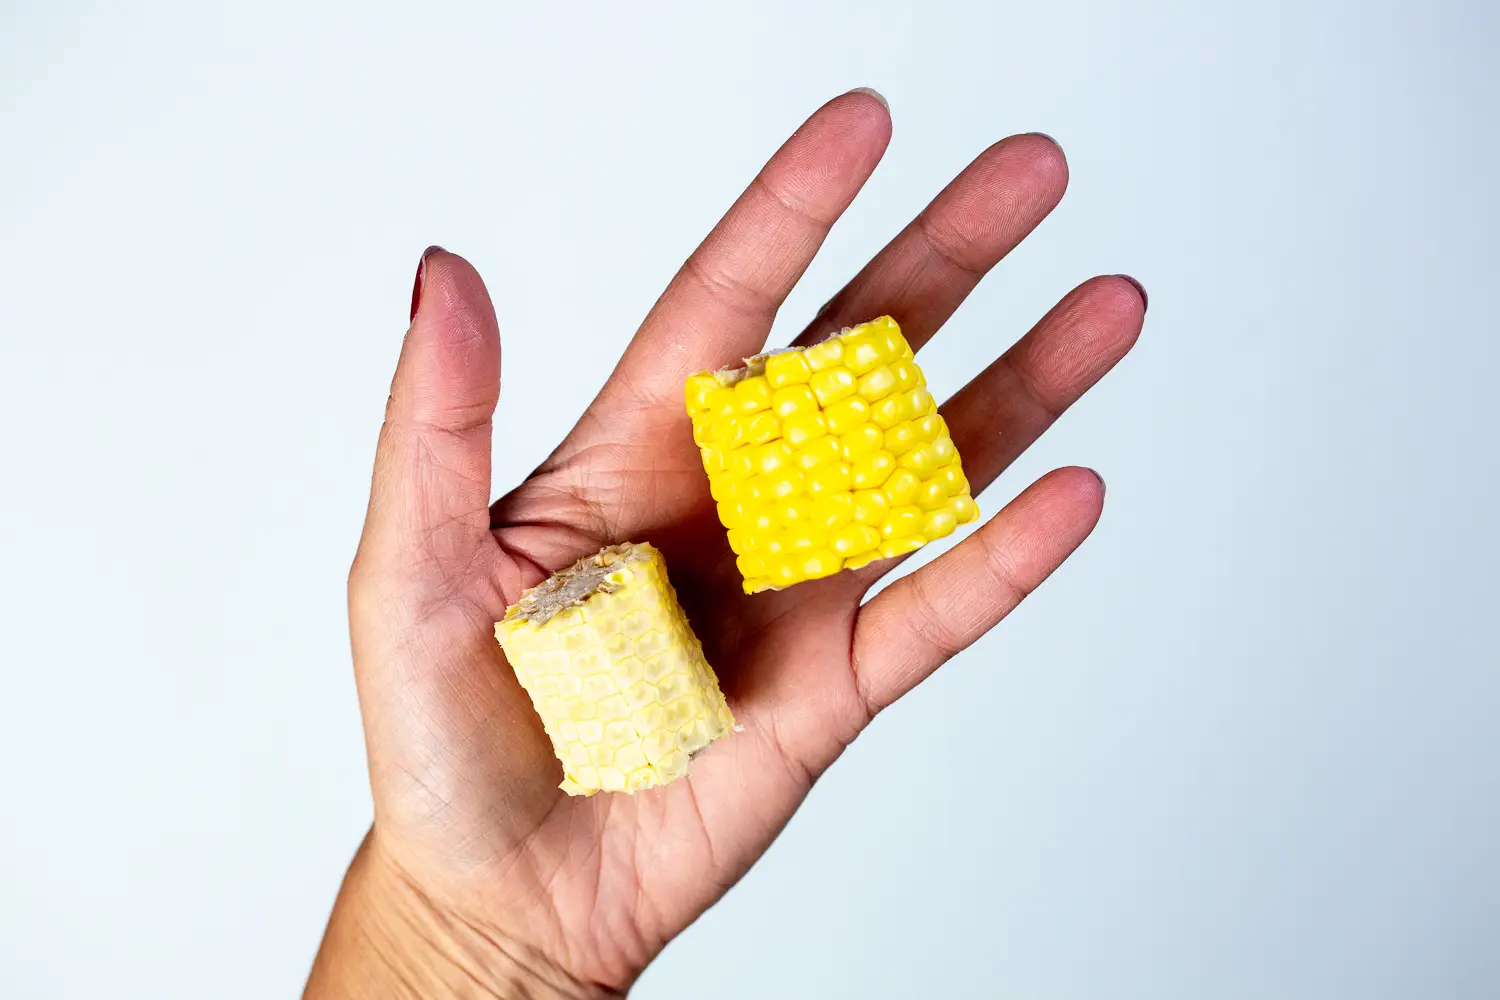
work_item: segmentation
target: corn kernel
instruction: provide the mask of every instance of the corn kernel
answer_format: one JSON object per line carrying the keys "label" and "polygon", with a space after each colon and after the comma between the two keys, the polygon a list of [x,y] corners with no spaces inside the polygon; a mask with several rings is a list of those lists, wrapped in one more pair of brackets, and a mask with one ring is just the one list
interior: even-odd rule
{"label": "corn kernel", "polygon": [[969,484],[960,467],[957,463],[951,463],[935,473],[934,480],[942,483],[949,495],[961,493],[968,496],[970,490]]}
{"label": "corn kernel", "polygon": [[702,462],[706,472],[711,476],[726,470],[725,459],[726,455],[725,450],[711,443],[700,447]]}
{"label": "corn kernel", "polygon": [[720,388],[718,381],[709,373],[699,373],[688,377],[685,393],[688,407],[690,412],[700,412],[712,409],[710,401],[714,397],[714,393]]}
{"label": "corn kernel", "polygon": [[841,436],[840,442],[843,458],[847,461],[856,461],[879,450],[883,441],[883,434],[879,428],[870,423],[866,423]]}
{"label": "corn kernel", "polygon": [[856,376],[864,374],[880,364],[886,352],[886,345],[881,331],[871,328],[847,335],[843,338],[843,364]]}
{"label": "corn kernel", "polygon": [[805,382],[810,378],[811,370],[807,359],[802,352],[788,352],[769,356],[765,359],[765,378],[774,389]]}
{"label": "corn kernel", "polygon": [[880,490],[871,489],[856,491],[852,494],[854,518],[865,525],[878,525],[883,523],[889,514],[891,503],[886,493]]}
{"label": "corn kernel", "polygon": [[771,404],[771,388],[764,377],[757,377],[744,380],[735,385],[733,389],[737,410],[745,415],[769,408]]}
{"label": "corn kernel", "polygon": [[877,488],[885,482],[895,467],[896,459],[888,451],[879,450],[861,458],[853,464],[853,488],[862,490]]}
{"label": "corn kernel", "polygon": [[811,380],[811,387],[820,405],[825,408],[855,393],[856,384],[854,375],[844,368],[838,367],[815,372]]}
{"label": "corn kernel", "polygon": [[800,566],[801,572],[805,579],[815,579],[831,575],[839,571],[842,567],[842,559],[831,550],[823,549],[813,551],[803,556]]}
{"label": "corn kernel", "polygon": [[808,412],[791,416],[785,419],[782,425],[782,433],[785,441],[794,447],[800,447],[809,441],[828,433],[827,419],[821,412]]}
{"label": "corn kernel", "polygon": [[916,505],[924,510],[931,510],[941,507],[945,507],[949,491],[945,484],[936,478],[920,483],[915,499]]}
{"label": "corn kernel", "polygon": [[814,440],[800,448],[797,453],[798,463],[803,469],[811,469],[826,463],[839,460],[842,455],[840,442],[832,436],[827,436]]}
{"label": "corn kernel", "polygon": [[723,473],[709,476],[711,496],[714,500],[722,502],[735,499],[735,495],[740,481],[729,475]]}
{"label": "corn kernel", "polygon": [[904,400],[898,396],[892,395],[886,397],[873,405],[869,412],[870,419],[883,430],[887,430],[904,420],[906,411]]}
{"label": "corn kernel", "polygon": [[855,494],[847,490],[842,491],[823,491],[813,495],[809,520],[812,525],[823,530],[831,531],[848,523],[854,519],[856,510]]}
{"label": "corn kernel", "polygon": [[794,450],[786,441],[775,440],[756,448],[751,459],[755,470],[762,473],[770,473],[793,466]]}
{"label": "corn kernel", "polygon": [[935,401],[929,392],[924,388],[919,387],[908,391],[905,395],[907,402],[909,418],[916,419],[934,411],[935,407]]}
{"label": "corn kernel", "polygon": [[921,479],[911,469],[900,469],[892,475],[885,485],[885,493],[895,507],[908,504],[914,501],[921,484]]}
{"label": "corn kernel", "polygon": [[774,416],[769,413],[762,412],[755,415],[743,426],[743,440],[749,443],[756,444],[771,441],[780,435],[780,425]]}
{"label": "corn kernel", "polygon": [[885,433],[885,446],[893,455],[900,457],[924,440],[921,436],[917,421],[905,421]]}
{"label": "corn kernel", "polygon": [[832,337],[802,352],[812,372],[816,373],[828,369],[837,367],[841,364],[843,351],[843,337]]}
{"label": "corn kernel", "polygon": [[932,539],[946,536],[956,529],[958,522],[957,518],[953,511],[945,507],[927,512],[922,524],[921,534],[928,539]]}
{"label": "corn kernel", "polygon": [[[603,549],[524,594],[495,627],[495,633],[539,715],[564,773],[560,788],[573,795],[590,795],[601,790],[633,792],[669,782],[687,773],[689,756],[731,731],[735,723],[713,672],[677,601],[660,554],[652,546],[627,544]],[[758,573],[766,569],[759,555],[741,556],[744,568]]]}
{"label": "corn kernel", "polygon": [[896,389],[897,379],[894,373],[889,367],[883,365],[872,370],[860,377],[857,383],[857,393],[866,400],[880,400]]}
{"label": "corn kernel", "polygon": [[813,502],[810,498],[798,497],[777,506],[772,515],[779,525],[786,527],[790,527],[811,517],[813,508]]}
{"label": "corn kernel", "polygon": [[776,416],[784,420],[794,415],[806,413],[817,413],[819,409],[816,397],[807,385],[793,385],[776,390],[772,397],[772,409]]}
{"label": "corn kernel", "polygon": [[921,387],[925,384],[925,380],[914,361],[903,360],[892,363],[891,368],[897,379],[897,390],[904,393],[910,390]]}
{"label": "corn kernel", "polygon": [[832,533],[830,540],[833,551],[842,557],[856,556],[878,548],[882,539],[881,532],[865,524],[849,524]]}
{"label": "corn kernel", "polygon": [[916,534],[920,528],[923,517],[923,512],[915,506],[894,507],[881,529],[882,535],[887,539],[900,538]]}
{"label": "corn kernel", "polygon": [[853,484],[853,473],[849,465],[842,463],[829,463],[809,471],[805,478],[807,492],[815,495],[821,493],[847,491],[851,489]]}
{"label": "corn kernel", "polygon": [[976,519],[979,514],[978,506],[967,493],[963,495],[952,497],[949,502],[949,508],[954,511],[959,524],[968,523]]}
{"label": "corn kernel", "polygon": [[746,523],[746,515],[745,506],[742,501],[737,500],[717,503],[717,512],[721,523],[727,528],[739,526]]}
{"label": "corn kernel", "polygon": [[[806,349],[794,349],[751,359],[743,370],[694,374],[685,386],[685,400],[716,502],[748,594],[783,587],[913,550],[979,516],[952,440],[910,349],[893,319],[881,317]],[[628,787],[641,768],[617,757],[594,768],[614,767]]]}
{"label": "corn kernel", "polygon": [[880,546],[879,551],[882,558],[892,558],[915,550],[925,545],[925,539],[918,535],[912,535],[886,541]]}

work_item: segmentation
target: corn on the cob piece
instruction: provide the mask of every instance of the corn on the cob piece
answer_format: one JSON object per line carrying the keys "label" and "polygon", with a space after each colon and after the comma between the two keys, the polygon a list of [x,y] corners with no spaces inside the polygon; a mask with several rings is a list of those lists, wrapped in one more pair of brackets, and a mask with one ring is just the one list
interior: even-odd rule
{"label": "corn on the cob piece", "polygon": [[693,374],[686,382],[686,403],[713,496],[748,593],[777,589],[915,550],[979,516],[958,455],[911,350],[894,319],[883,315],[810,347],[773,352],[746,359],[745,367]]}
{"label": "corn on the cob piece", "polygon": [[566,775],[560,787],[571,795],[591,795],[599,790],[632,792],[669,782],[687,773],[689,757],[732,729],[735,723],[714,674],[679,605],[660,553],[652,545],[625,543],[587,557],[524,594],[496,626],[496,636],[544,724]]}

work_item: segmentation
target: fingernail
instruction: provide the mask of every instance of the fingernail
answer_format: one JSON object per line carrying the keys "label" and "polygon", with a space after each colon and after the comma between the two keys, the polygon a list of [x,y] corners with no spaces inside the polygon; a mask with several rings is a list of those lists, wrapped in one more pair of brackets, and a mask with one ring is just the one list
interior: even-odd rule
{"label": "fingernail", "polygon": [[869,87],[856,87],[848,93],[858,93],[865,94],[874,98],[880,102],[889,111],[889,103],[883,95],[874,89]]}
{"label": "fingernail", "polygon": [[1099,484],[1102,495],[1107,492],[1107,486],[1101,474],[1095,469],[1086,467],[1089,472],[1095,477]]}
{"label": "fingernail", "polygon": [[1039,131],[1030,132],[1025,134],[1028,135],[1040,137],[1060,148],[1060,144],[1052,135]]}
{"label": "fingernail", "polygon": [[1143,309],[1143,313],[1147,310],[1149,302],[1148,294],[1144,287],[1138,280],[1131,276],[1126,274],[1119,274],[1115,276],[1130,283],[1137,291],[1142,301]]}
{"label": "fingernail", "polygon": [[420,306],[422,292],[425,279],[425,269],[428,258],[435,253],[442,252],[444,248],[434,245],[428,247],[423,253],[417,270],[412,293],[409,320],[413,320]]}

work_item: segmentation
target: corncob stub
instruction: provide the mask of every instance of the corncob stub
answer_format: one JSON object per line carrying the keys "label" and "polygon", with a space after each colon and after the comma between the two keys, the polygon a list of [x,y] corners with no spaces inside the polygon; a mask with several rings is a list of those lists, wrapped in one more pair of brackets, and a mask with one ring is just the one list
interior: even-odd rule
{"label": "corncob stub", "polygon": [[734,718],[670,583],[662,556],[652,545],[627,543],[603,549],[526,592],[496,625],[496,636],[544,724],[565,775],[560,787],[571,795],[591,795],[599,790],[632,792],[669,782],[688,773],[689,757],[734,728]]}
{"label": "corncob stub", "polygon": [[979,515],[949,432],[896,321],[887,315],[844,331],[812,347],[773,352],[747,359],[743,367],[694,374],[686,380],[686,402],[713,496],[748,593],[780,588],[912,551]]}

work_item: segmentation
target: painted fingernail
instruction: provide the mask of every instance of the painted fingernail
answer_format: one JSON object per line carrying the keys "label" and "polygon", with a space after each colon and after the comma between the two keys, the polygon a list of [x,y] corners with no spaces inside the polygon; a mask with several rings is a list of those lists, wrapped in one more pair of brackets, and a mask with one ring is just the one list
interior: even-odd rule
{"label": "painted fingernail", "polygon": [[423,253],[415,277],[411,300],[409,322],[414,319],[420,305],[422,292],[425,279],[425,269],[428,258],[434,254],[443,251],[442,247],[434,245],[428,247]]}
{"label": "painted fingernail", "polygon": [[1130,283],[1137,291],[1142,301],[1143,309],[1143,314],[1147,309],[1149,304],[1149,300],[1147,292],[1143,285],[1138,280],[1131,276],[1126,274],[1119,274],[1115,276]]}
{"label": "painted fingernail", "polygon": [[848,93],[858,93],[865,94],[874,98],[880,102],[889,111],[889,103],[884,96],[873,88],[865,87],[856,87]]}

